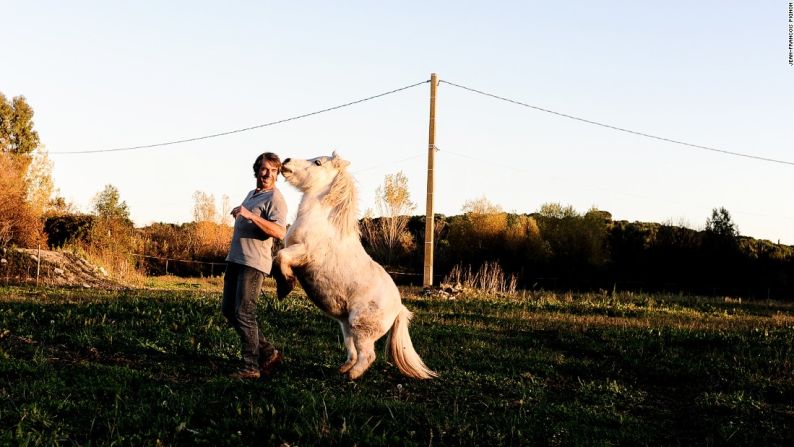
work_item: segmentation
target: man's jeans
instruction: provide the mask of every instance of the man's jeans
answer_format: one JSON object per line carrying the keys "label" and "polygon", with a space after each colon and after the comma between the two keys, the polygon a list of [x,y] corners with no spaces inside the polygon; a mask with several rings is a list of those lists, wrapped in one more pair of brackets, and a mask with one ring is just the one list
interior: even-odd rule
{"label": "man's jeans", "polygon": [[260,357],[269,358],[275,350],[274,346],[264,338],[258,327],[256,303],[265,274],[253,268],[232,262],[227,262],[224,280],[223,296],[221,308],[223,314],[240,337],[242,344],[242,355],[245,365],[245,369],[258,369],[258,361]]}

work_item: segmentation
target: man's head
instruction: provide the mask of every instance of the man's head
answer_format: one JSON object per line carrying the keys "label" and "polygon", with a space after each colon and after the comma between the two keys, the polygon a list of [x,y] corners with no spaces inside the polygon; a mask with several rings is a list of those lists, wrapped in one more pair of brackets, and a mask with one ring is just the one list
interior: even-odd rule
{"label": "man's head", "polygon": [[265,152],[257,157],[253,166],[254,174],[257,184],[257,189],[263,189],[265,190],[272,189],[275,185],[276,180],[281,168],[281,163],[280,159],[276,154],[269,152]]}

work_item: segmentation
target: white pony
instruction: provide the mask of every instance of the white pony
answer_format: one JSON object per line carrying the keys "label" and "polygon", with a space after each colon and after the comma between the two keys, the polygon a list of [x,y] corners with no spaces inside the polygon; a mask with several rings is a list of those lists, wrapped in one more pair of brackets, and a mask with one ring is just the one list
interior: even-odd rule
{"label": "white pony", "polygon": [[335,153],[330,157],[323,156],[307,160],[286,158],[282,166],[282,174],[289,183],[303,192],[296,219],[285,237],[285,248],[279,251],[274,259],[273,274],[276,280],[279,298],[286,296],[293,287],[297,278],[310,299],[326,314],[340,322],[348,358],[338,371],[352,379],[357,379],[366,371],[375,359],[374,343],[391,329],[387,348],[400,371],[407,376],[420,379],[429,379],[438,375],[425,365],[413,347],[408,330],[408,325],[412,314],[401,302],[399,291],[390,276],[365,251],[361,243],[357,217],[357,195],[353,178],[345,169],[350,164]]}

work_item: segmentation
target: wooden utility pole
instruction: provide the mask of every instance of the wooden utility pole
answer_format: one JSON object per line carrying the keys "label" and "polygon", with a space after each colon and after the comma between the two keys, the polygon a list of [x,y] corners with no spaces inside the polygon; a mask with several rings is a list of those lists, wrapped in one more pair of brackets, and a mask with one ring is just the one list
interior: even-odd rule
{"label": "wooden utility pole", "polygon": [[437,87],[437,75],[432,72],[430,83],[430,108],[428,154],[427,177],[426,219],[425,234],[424,264],[423,285],[426,288],[432,287],[433,283],[434,236],[434,210],[433,206],[434,184],[434,156],[436,148],[435,143],[435,110]]}

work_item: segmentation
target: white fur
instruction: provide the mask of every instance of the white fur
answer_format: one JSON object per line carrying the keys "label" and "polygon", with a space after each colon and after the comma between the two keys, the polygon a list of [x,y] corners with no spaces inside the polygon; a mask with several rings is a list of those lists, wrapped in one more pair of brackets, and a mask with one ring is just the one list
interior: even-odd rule
{"label": "white fur", "polygon": [[348,359],[338,370],[352,379],[360,377],[375,359],[374,342],[391,330],[387,347],[395,363],[404,375],[421,379],[436,377],[436,373],[427,368],[412,346],[408,330],[411,313],[401,302],[399,291],[390,276],[365,251],[361,244],[358,228],[356,192],[352,176],[344,169],[350,164],[335,153],[330,157],[319,157],[308,160],[289,159],[283,164],[282,173],[287,181],[304,193],[300,203],[297,218],[286,235],[285,248],[279,251],[274,260],[274,274],[280,287],[291,287],[296,277],[312,301],[329,316],[340,322]]}

